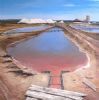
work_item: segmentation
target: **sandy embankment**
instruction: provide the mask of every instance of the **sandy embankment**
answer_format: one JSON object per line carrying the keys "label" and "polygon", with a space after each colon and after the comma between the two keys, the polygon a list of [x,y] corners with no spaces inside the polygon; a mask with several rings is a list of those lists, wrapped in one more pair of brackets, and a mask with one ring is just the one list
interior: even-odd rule
{"label": "sandy embankment", "polygon": [[36,32],[24,33],[12,35],[1,35],[0,38],[0,100],[24,100],[25,98],[25,93],[28,88],[31,84],[35,84],[43,86],[47,86],[49,81],[49,74],[45,73],[41,74],[39,73],[35,73],[31,70],[27,68],[22,66],[18,63],[17,64],[17,65],[14,63],[12,57],[11,58],[8,54],[7,56],[6,50],[7,46],[11,44],[12,43],[14,43],[31,37],[32,36],[38,35],[39,34],[53,27],[54,26],[51,26],[44,30]]}
{"label": "sandy embankment", "polygon": [[[62,75],[63,79],[64,90],[65,89],[75,91],[79,91],[88,94],[86,100],[98,100],[99,96],[99,81],[97,77],[98,77],[99,69],[99,50],[95,39],[93,40],[94,39],[90,36],[86,35],[79,31],[74,30],[67,26],[65,26],[65,31],[64,31],[66,35],[67,36],[82,50],[87,54],[90,59],[89,68],[83,68],[76,71],[75,72],[65,73]],[[34,75],[36,76],[31,75],[29,76],[25,74],[26,75],[19,75],[13,74],[15,73],[9,73],[9,69],[10,71],[12,70],[5,67],[9,65],[10,64],[15,64],[12,62],[6,63],[2,63],[6,58],[0,57],[0,80],[1,78],[0,84],[1,100],[23,100],[24,98],[24,94],[27,89],[30,85],[31,83],[43,86],[47,86],[48,82],[48,75],[44,74]],[[30,33],[29,36],[26,36],[27,33],[26,32],[23,36],[19,35],[17,35],[10,37],[6,36],[2,36],[0,40],[0,55],[5,55],[6,52],[5,51],[8,44],[13,43],[13,41],[18,41],[23,39],[29,37],[33,36],[35,33]],[[87,78],[97,86],[97,92],[93,92],[92,90],[82,83],[84,77],[86,77]],[[9,59],[11,58],[7,58],[7,61]],[[38,32],[37,34],[39,34]],[[74,34],[75,33],[77,34]],[[19,38],[16,38],[17,37]],[[91,38],[88,38],[89,37]]]}
{"label": "sandy embankment", "polygon": [[[65,25],[61,26],[65,29],[64,31],[67,37],[72,41],[78,46],[80,50],[87,54],[87,55],[89,59],[89,61],[87,65],[82,67],[82,68],[76,70],[76,71],[68,73],[63,74],[63,78],[64,88],[70,90],[78,91],[83,92],[87,94],[88,94],[87,99],[88,100],[98,100],[99,98],[99,81],[98,77],[99,71],[99,40],[97,40],[99,38],[99,34],[97,38],[97,39],[93,38],[93,36],[89,35],[90,33],[85,32],[85,33],[79,30],[74,29],[69,26],[63,26]],[[96,92],[95,92],[90,88],[88,87],[84,84],[83,83],[85,77],[87,79],[94,84],[97,88]]]}
{"label": "sandy embankment", "polygon": [[9,30],[18,28],[29,27],[36,26],[40,26],[42,24],[11,24],[7,23],[5,24],[0,24],[0,33],[2,33]]}

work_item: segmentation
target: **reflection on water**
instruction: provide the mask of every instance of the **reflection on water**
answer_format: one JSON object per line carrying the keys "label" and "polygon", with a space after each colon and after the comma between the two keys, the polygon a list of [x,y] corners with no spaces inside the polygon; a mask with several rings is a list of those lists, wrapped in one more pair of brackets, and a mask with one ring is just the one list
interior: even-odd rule
{"label": "reflection on water", "polygon": [[74,27],[74,28],[86,31],[88,32],[99,33],[99,27],[91,27],[79,25],[76,25],[72,27]]}
{"label": "reflection on water", "polygon": [[[85,65],[87,62],[87,58],[85,54],[79,51],[79,48],[73,44],[70,40],[66,38],[63,31],[59,31],[61,32],[45,32],[39,35],[28,40],[22,42],[18,44],[13,47],[9,47],[8,49],[8,53],[12,55],[14,57],[24,65],[33,68],[35,70],[40,72],[45,71],[52,71],[54,73],[58,73],[63,70],[75,70],[80,65]],[[60,28],[54,28],[50,30],[58,29]]]}

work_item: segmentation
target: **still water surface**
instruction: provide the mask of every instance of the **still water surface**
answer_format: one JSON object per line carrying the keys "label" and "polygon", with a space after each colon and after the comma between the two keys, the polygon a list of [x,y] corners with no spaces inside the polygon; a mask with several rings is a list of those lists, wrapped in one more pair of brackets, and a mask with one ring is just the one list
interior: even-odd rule
{"label": "still water surface", "polygon": [[[22,64],[25,66],[29,67],[39,72],[46,71],[50,71],[54,74],[59,73],[64,70],[68,70],[72,71],[76,69],[81,65],[85,66],[87,62],[87,58],[85,54],[81,52],[77,46],[66,37],[63,31],[55,32],[52,30],[59,30],[59,28],[54,28],[50,30],[52,31],[50,32],[45,32],[41,34],[30,39],[26,40],[8,48],[8,53],[11,55]],[[26,31],[25,29],[24,31]]]}
{"label": "still water surface", "polygon": [[10,30],[5,32],[7,34],[19,33],[20,31],[20,33],[23,32],[29,32],[36,31],[40,31],[49,27],[49,25],[40,25],[42,26],[37,26],[29,27],[19,28]]}
{"label": "still water surface", "polygon": [[79,25],[74,25],[76,26],[72,26],[77,29],[78,29],[89,32],[95,33],[99,33],[99,27],[91,27]]}

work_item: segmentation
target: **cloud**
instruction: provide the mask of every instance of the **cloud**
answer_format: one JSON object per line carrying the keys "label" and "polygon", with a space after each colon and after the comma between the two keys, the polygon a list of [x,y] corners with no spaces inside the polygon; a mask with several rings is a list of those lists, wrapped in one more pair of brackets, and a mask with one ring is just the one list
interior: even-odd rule
{"label": "cloud", "polygon": [[65,4],[62,6],[67,7],[75,7],[77,5],[73,4]]}

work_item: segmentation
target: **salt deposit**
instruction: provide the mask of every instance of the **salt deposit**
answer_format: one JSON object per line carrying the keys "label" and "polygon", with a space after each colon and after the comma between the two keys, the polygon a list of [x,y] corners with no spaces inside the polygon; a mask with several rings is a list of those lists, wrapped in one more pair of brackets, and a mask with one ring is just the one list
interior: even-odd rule
{"label": "salt deposit", "polygon": [[43,23],[54,23],[56,22],[51,19],[46,19],[48,20],[34,18],[32,19],[22,19],[17,23],[23,23],[30,24]]}

